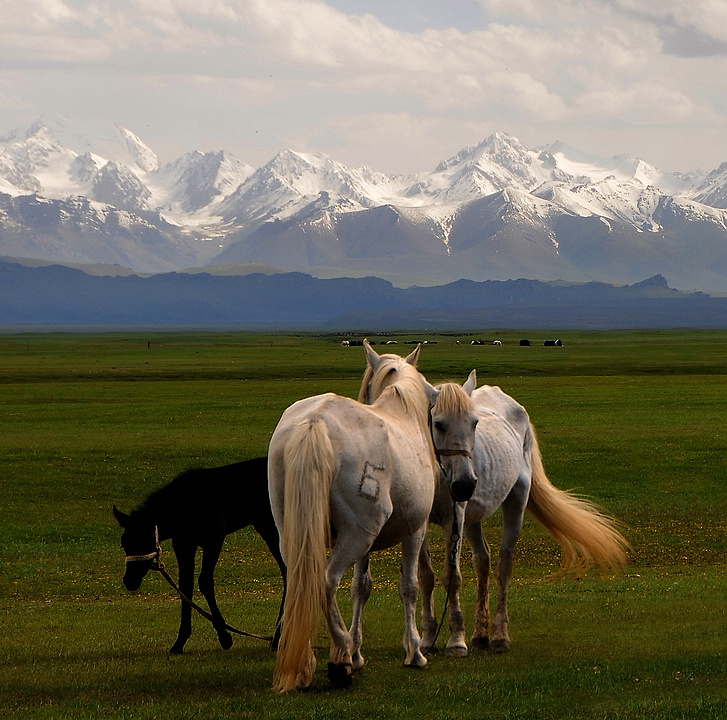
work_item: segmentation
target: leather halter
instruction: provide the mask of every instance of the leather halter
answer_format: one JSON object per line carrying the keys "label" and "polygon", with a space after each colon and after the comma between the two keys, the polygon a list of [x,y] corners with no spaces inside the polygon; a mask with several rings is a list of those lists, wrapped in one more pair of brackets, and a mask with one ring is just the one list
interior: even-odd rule
{"label": "leather halter", "polygon": [[434,451],[437,456],[463,456],[468,458],[472,458],[472,454],[468,451],[463,449],[437,449],[435,446]]}
{"label": "leather halter", "polygon": [[151,553],[136,555],[129,555],[125,557],[125,562],[127,563],[133,562],[155,560],[158,567],[161,566],[161,552],[162,552],[159,540],[158,526],[155,526],[155,550]]}

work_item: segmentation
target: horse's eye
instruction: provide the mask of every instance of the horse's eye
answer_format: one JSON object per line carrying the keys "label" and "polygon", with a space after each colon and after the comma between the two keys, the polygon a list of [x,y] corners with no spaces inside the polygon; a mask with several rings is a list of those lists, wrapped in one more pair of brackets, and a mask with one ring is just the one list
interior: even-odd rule
{"label": "horse's eye", "polygon": [[433,424],[435,429],[439,432],[444,432],[446,428],[446,424],[440,421],[435,421]]}

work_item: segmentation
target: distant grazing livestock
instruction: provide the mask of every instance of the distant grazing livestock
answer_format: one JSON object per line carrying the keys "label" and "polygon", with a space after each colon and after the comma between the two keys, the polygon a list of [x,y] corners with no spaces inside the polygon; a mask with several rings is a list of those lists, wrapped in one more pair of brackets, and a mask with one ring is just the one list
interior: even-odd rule
{"label": "distant grazing livestock", "polygon": [[545,346],[556,346],[561,347],[563,344],[561,340],[559,339],[555,339],[557,340],[545,340],[544,345]]}
{"label": "distant grazing livestock", "polygon": [[502,346],[502,342],[499,340],[494,340],[492,343],[493,346]]}
{"label": "distant grazing livestock", "polygon": [[531,344],[529,340],[527,339],[521,339],[519,343],[520,346],[530,346]]}
{"label": "distant grazing livestock", "polygon": [[341,347],[350,347],[350,341],[348,340],[343,340],[341,343]]}

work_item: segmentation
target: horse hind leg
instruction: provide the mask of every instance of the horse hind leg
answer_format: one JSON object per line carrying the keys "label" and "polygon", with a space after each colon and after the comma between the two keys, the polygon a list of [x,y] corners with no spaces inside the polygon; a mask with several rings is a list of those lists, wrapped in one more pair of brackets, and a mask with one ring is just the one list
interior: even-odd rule
{"label": "horse hind leg", "polygon": [[418,577],[422,602],[422,646],[425,654],[436,654],[439,649],[436,643],[437,625],[434,601],[435,575],[432,567],[430,549],[428,540],[426,536],[419,554]]}
{"label": "horse hind leg", "polygon": [[528,495],[529,484],[519,479],[502,505],[504,522],[501,549],[498,565],[498,595],[491,647],[492,651],[501,653],[509,651],[511,643],[509,635],[509,618],[507,606],[509,584],[512,576],[513,566],[514,550],[522,530],[523,518]]}
{"label": "horse hind leg", "polygon": [[399,594],[404,606],[405,618],[405,632],[403,643],[405,654],[404,665],[408,667],[423,668],[429,663],[421,651],[421,641],[416,624],[416,608],[419,591],[417,576],[417,564],[426,531],[426,525],[413,535],[405,539],[402,543],[402,570],[399,585]]}
{"label": "horse hind leg", "polygon": [[369,550],[369,541],[339,536],[330,555],[326,575],[326,619],[331,640],[330,657],[328,668],[328,679],[337,687],[349,687],[353,680],[353,639],[342,617],[336,598],[339,585],[344,574],[353,564],[367,555]]}
{"label": "horse hind leg", "polygon": [[367,555],[356,563],[351,591],[353,604],[353,612],[350,632],[352,639],[352,658],[353,670],[357,671],[363,668],[365,662],[361,652],[362,644],[362,635],[363,613],[365,605],[371,595],[372,585],[372,580],[369,563],[369,556]]}
{"label": "horse hind leg", "polygon": [[489,581],[491,569],[491,554],[489,546],[483,534],[480,521],[468,524],[465,528],[465,535],[470,543],[477,582],[477,591],[474,632],[471,641],[472,647],[490,650],[489,626],[490,622],[489,597]]}

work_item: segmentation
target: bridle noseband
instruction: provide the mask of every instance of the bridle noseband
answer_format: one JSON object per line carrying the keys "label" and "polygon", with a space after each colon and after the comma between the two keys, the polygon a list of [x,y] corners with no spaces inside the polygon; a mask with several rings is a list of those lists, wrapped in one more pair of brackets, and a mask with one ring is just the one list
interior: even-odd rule
{"label": "bridle noseband", "polygon": [[462,449],[439,449],[434,447],[435,455],[440,456],[446,457],[451,456],[463,456],[471,459],[472,455],[469,451]]}
{"label": "bridle noseband", "polygon": [[151,569],[156,569],[162,567],[161,558],[162,549],[159,540],[158,526],[155,526],[155,550],[151,553],[135,555],[128,555],[124,558],[127,565],[132,562],[147,561],[152,560],[155,562]]}

